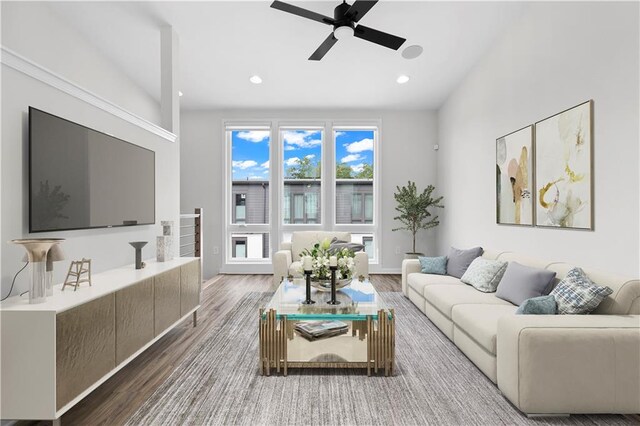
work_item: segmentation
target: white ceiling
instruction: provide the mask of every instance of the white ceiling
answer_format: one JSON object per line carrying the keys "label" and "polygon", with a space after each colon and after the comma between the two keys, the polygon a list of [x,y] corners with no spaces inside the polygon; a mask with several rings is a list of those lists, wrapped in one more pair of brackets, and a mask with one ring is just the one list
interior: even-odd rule
{"label": "white ceiling", "polygon": [[[404,37],[407,41],[404,46],[419,44],[425,48],[421,57],[411,60],[402,59],[401,53],[357,39],[340,40],[321,62],[307,61],[310,55],[328,35],[332,27],[269,8],[270,2],[48,2],[52,9],[129,75],[131,79],[158,100],[160,92],[160,25],[171,24],[180,38],[182,107],[189,109],[212,108],[353,108],[370,109],[387,108],[416,109],[437,108],[506,27],[512,23],[522,11],[523,3],[503,2],[416,2],[382,0],[362,19],[361,24]],[[331,16],[337,2],[296,2],[298,6]],[[263,85],[253,85],[248,80],[252,74],[259,74],[264,79]],[[401,73],[412,77],[408,84],[398,85],[396,79]]]}

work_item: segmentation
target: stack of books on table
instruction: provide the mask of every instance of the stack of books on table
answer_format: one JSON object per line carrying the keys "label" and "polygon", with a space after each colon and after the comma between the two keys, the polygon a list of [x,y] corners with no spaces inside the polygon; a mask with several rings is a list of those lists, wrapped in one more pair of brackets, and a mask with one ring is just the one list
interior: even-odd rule
{"label": "stack of books on table", "polygon": [[325,320],[323,321],[305,321],[296,323],[295,330],[302,336],[308,340],[312,341],[335,336],[347,333],[348,329],[348,324],[340,321],[333,321]]}

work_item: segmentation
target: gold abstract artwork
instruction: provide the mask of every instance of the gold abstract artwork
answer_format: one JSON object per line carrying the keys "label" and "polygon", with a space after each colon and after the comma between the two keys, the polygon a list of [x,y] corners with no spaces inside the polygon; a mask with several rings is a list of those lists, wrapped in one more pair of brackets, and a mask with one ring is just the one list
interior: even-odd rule
{"label": "gold abstract artwork", "polygon": [[592,101],[589,101],[536,123],[535,127],[536,143],[536,185],[537,189],[536,218],[536,225],[567,228],[592,229],[592,134],[591,130],[592,116]]}

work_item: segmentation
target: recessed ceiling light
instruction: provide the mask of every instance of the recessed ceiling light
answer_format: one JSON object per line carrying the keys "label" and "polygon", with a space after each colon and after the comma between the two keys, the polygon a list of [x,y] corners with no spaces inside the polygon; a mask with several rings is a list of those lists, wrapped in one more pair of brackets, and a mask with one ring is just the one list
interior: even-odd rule
{"label": "recessed ceiling light", "polygon": [[256,84],[260,84],[262,83],[262,79],[261,77],[257,75],[254,75],[249,79],[251,83]]}
{"label": "recessed ceiling light", "polygon": [[182,97],[183,96],[183,92],[179,91],[178,93],[179,97]]}
{"label": "recessed ceiling light", "polygon": [[403,58],[408,59],[412,59],[416,58],[422,54],[423,50],[423,48],[419,45],[412,45],[405,48],[402,52],[402,54]]}
{"label": "recessed ceiling light", "polygon": [[400,75],[396,80],[398,84],[404,84],[408,82],[410,78],[406,75]]}

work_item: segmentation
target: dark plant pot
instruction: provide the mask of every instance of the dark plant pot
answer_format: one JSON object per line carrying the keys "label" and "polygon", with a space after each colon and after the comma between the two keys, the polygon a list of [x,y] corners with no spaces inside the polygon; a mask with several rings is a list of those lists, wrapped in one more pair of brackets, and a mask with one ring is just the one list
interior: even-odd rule
{"label": "dark plant pot", "polygon": [[407,252],[409,253],[405,253],[405,259],[418,259],[418,257],[424,256],[424,253],[415,253]]}

